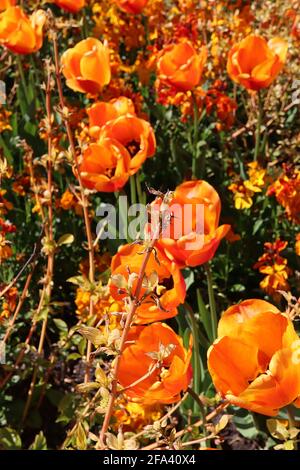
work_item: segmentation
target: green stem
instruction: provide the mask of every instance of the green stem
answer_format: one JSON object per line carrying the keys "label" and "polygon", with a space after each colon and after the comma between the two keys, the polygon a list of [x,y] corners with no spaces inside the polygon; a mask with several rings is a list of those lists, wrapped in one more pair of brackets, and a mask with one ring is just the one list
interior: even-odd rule
{"label": "green stem", "polygon": [[218,321],[217,316],[215,299],[214,294],[212,276],[210,267],[209,263],[206,263],[205,266],[206,275],[207,279],[208,291],[210,309],[211,317],[211,327],[213,339],[217,339],[217,325]]}
{"label": "green stem", "polygon": [[[199,328],[193,311],[189,305],[185,304],[187,310],[193,337],[193,353],[192,357],[193,371],[193,387],[195,394],[199,395],[201,387],[202,370],[202,366],[200,357],[199,342],[199,337],[198,332]],[[198,413],[198,405],[197,400],[194,404],[194,413]]]}
{"label": "green stem", "polygon": [[17,64],[22,86],[25,98],[27,105],[29,105],[30,104],[27,93],[27,85],[24,74],[21,60],[19,55],[16,55],[16,60]]}
{"label": "green stem", "polygon": [[197,173],[198,153],[198,145],[197,147],[198,141],[198,134],[199,116],[197,104],[194,94],[192,94],[193,104],[193,114],[194,118],[193,123],[193,151],[192,170],[192,174],[193,178],[197,178]]}
{"label": "green stem", "polygon": [[257,161],[260,151],[261,131],[262,120],[263,116],[263,107],[262,96],[259,90],[258,92],[258,115],[256,133],[255,142],[254,161]]}
{"label": "green stem", "polygon": [[136,204],[137,201],[136,196],[136,188],[135,175],[131,175],[133,176],[130,176],[130,188],[131,200],[131,204]]}
{"label": "green stem", "polygon": [[136,186],[137,190],[138,198],[140,204],[145,204],[145,194],[142,190],[140,179],[140,173],[138,173],[135,175],[136,179]]}

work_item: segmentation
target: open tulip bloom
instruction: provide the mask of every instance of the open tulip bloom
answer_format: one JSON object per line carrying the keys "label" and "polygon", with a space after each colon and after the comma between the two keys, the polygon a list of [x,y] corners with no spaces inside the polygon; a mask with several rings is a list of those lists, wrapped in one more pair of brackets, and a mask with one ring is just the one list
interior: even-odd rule
{"label": "open tulip bloom", "polygon": [[288,45],[287,42],[278,37],[274,38],[267,42],[264,38],[254,35],[250,35],[237,44],[233,46],[229,53],[227,65],[227,71],[232,80],[242,85],[249,90],[256,91],[267,87],[272,83],[283,68],[286,58]]}
{"label": "open tulip bloom", "polygon": [[208,352],[208,367],[216,388],[230,403],[269,416],[278,415],[279,409],[292,403],[300,407],[300,340],[294,329],[292,322],[273,305],[263,300],[251,299],[231,307],[224,312],[218,326],[218,337],[211,347]]}

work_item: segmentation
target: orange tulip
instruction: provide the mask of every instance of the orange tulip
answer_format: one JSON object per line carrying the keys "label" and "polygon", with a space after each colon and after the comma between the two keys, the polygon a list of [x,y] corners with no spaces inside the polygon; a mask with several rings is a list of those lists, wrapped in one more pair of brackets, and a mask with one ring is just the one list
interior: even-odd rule
{"label": "orange tulip", "polygon": [[18,54],[29,54],[37,51],[42,47],[43,39],[43,30],[46,20],[46,13],[42,10],[36,10],[29,18],[19,6],[11,6],[0,14],[0,44],[6,47],[11,51]]}
{"label": "orange tulip", "polygon": [[227,71],[232,80],[242,85],[249,90],[257,91],[270,85],[281,71],[284,65],[286,58],[288,46],[286,42],[282,39],[277,37],[272,39],[268,42],[262,37],[254,35],[249,35],[239,43],[233,46],[229,53],[227,65]]}
{"label": "orange tulip", "polygon": [[0,0],[0,11],[2,11],[12,6],[15,6],[16,2],[16,0]]}
{"label": "orange tulip", "polygon": [[218,325],[218,338],[208,350],[208,367],[216,389],[228,400],[233,404],[250,410],[270,416],[275,416],[281,408],[291,403],[300,406],[300,340],[294,329],[293,325],[287,316],[279,312],[277,308],[264,300],[251,299],[242,302],[229,308],[223,315]]}
{"label": "orange tulip", "polygon": [[202,47],[199,54],[196,51],[190,41],[180,42],[181,43],[166,46],[163,51],[157,65],[159,79],[163,82],[176,88],[182,91],[187,91],[192,89],[199,84],[207,56],[207,51],[205,47]]}
{"label": "orange tulip", "polygon": [[[226,225],[218,226],[221,208],[220,198],[214,188],[206,182],[201,180],[188,181],[178,186],[174,193],[174,197],[169,207],[170,221],[167,223],[157,244],[164,252],[169,259],[176,262],[180,267],[189,266],[196,266],[207,262],[213,257],[222,239],[230,229],[230,225]],[[200,227],[199,223],[203,217],[203,227]],[[157,204],[156,200],[153,204]]]}
{"label": "orange tulip", "polygon": [[91,143],[84,152],[79,166],[79,170],[84,186],[88,188],[103,192],[112,192],[120,190],[126,183],[129,177],[129,171],[130,159],[127,153],[121,145],[108,139],[104,139],[99,143]]}
{"label": "orange tulip", "polygon": [[[118,379],[122,387],[129,387],[125,392],[129,397],[145,404],[163,403],[168,404],[176,402],[180,400],[180,393],[186,390],[192,378],[192,370],[190,365],[191,353],[191,343],[189,350],[185,349],[181,338],[167,325],[163,323],[155,323],[145,327],[133,327],[131,330],[128,344],[121,356]],[[145,378],[131,388],[129,386],[145,376]]]}
{"label": "orange tulip", "polygon": [[111,76],[109,54],[109,49],[96,38],[88,38],[77,43],[75,47],[69,49],[63,54],[61,59],[62,67],[62,71],[66,79],[66,82],[69,87],[75,91],[86,93],[96,94],[100,92],[102,88],[110,82]]}
{"label": "orange tulip", "polygon": [[[154,289],[147,290],[147,285],[143,286],[140,297],[146,299],[138,307],[136,311],[137,315],[134,323],[143,324],[174,317],[178,312],[177,308],[179,304],[183,303],[186,295],[186,287],[184,279],[179,269],[175,264],[164,258],[163,254],[157,248],[156,255],[152,252],[146,267],[145,273],[149,281],[154,272],[157,276],[155,282]],[[111,265],[112,276],[120,277],[120,274],[126,282],[132,282],[132,291],[134,295],[137,283],[137,275],[139,274],[144,255],[142,254],[143,248],[139,245],[128,244],[120,247],[118,253],[113,257]],[[125,290],[120,289],[117,283],[114,283],[114,277],[110,284],[111,295],[117,300],[121,300],[128,296]]]}
{"label": "orange tulip", "polygon": [[85,5],[85,0],[54,0],[54,3],[59,7],[67,11],[72,13],[76,13],[82,9]]}
{"label": "orange tulip", "polygon": [[100,133],[101,127],[108,122],[115,119],[120,116],[128,114],[135,115],[135,109],[132,100],[126,97],[122,96],[118,98],[113,99],[108,102],[97,102],[92,105],[87,111],[89,118],[89,130],[91,137],[98,138]]}
{"label": "orange tulip", "polygon": [[137,172],[146,159],[154,155],[156,147],[155,135],[151,126],[148,122],[135,116],[129,115],[123,115],[116,119],[107,123],[101,130],[100,136],[100,140],[107,137],[123,145],[126,149],[131,158],[130,169],[130,173],[131,175]]}
{"label": "orange tulip", "polygon": [[127,13],[137,14],[141,13],[144,8],[148,2],[148,0],[115,0],[115,1],[119,8]]}

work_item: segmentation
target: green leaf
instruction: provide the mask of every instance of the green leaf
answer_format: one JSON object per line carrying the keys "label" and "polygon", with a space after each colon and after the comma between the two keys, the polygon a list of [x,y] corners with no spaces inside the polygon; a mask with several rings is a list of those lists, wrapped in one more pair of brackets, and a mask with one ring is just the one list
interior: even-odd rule
{"label": "green leaf", "polygon": [[13,429],[9,427],[3,427],[5,428],[0,428],[0,449],[3,450],[16,450],[21,449],[22,443],[21,439],[18,433]]}
{"label": "green leaf", "polygon": [[57,242],[57,246],[66,245],[72,244],[74,241],[74,236],[71,234],[64,234],[59,238]]}
{"label": "green leaf", "polygon": [[63,338],[67,336],[68,334],[68,325],[62,320],[58,318],[54,318],[53,321],[55,325],[59,331],[60,333],[60,337]]}
{"label": "green leaf", "polygon": [[43,433],[43,431],[40,431],[39,434],[36,435],[34,440],[29,449],[34,450],[47,450],[47,444],[46,439]]}

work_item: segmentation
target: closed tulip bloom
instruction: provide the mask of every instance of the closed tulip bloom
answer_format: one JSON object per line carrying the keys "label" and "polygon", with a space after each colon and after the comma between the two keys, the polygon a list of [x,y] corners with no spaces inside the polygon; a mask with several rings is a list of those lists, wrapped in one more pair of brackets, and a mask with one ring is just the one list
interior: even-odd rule
{"label": "closed tulip bloom", "polygon": [[89,38],[79,42],[74,48],[69,48],[61,57],[62,71],[66,79],[66,82],[69,87],[75,91],[86,93],[96,94],[100,92],[102,88],[110,82],[111,74],[110,66],[109,49],[97,39],[93,38]]}
{"label": "closed tulip bloom", "polygon": [[36,52],[42,47],[43,39],[43,30],[46,20],[46,13],[42,10],[36,10],[29,18],[19,6],[13,6],[8,8],[0,14],[0,44],[6,47],[11,51],[18,54],[28,54]]}
{"label": "closed tulip bloom", "polygon": [[128,97],[121,96],[120,98],[113,99],[108,102],[98,102],[94,103],[91,107],[87,109],[87,113],[89,117],[89,132],[92,137],[98,138],[100,133],[101,128],[108,122],[115,119],[120,116],[128,114],[135,115],[135,110],[133,102]]}
{"label": "closed tulip bloom", "polygon": [[221,201],[215,189],[209,184],[202,180],[186,181],[177,187],[174,193],[174,196],[169,207],[170,215],[170,221],[166,223],[160,239],[158,241],[158,245],[169,259],[177,263],[180,267],[201,265],[212,259],[222,239],[230,229],[230,225],[223,225],[219,226],[219,221],[221,209]]}
{"label": "closed tulip bloom", "polygon": [[116,3],[120,9],[127,13],[136,14],[140,14],[148,2],[148,0],[115,0]]}
{"label": "closed tulip bloom", "polygon": [[268,43],[262,36],[250,35],[239,43],[233,46],[229,53],[227,64],[227,71],[232,80],[240,84],[249,90],[257,91],[270,85],[281,71],[284,65],[286,58],[288,46],[287,42],[278,37],[271,39]]}
{"label": "closed tulip bloom", "polygon": [[[184,348],[182,339],[167,325],[163,323],[155,323],[145,327],[133,327],[128,338],[127,346],[121,355],[118,377],[119,382],[122,387],[129,387],[125,392],[128,397],[146,404],[162,403],[167,404],[173,403],[179,401],[181,392],[185,391],[189,385],[192,377],[192,371],[190,363],[191,357],[191,343],[188,351]],[[133,384],[138,381],[136,385],[130,387]],[[140,379],[145,376],[143,380]]]}
{"label": "closed tulip bloom", "polygon": [[198,54],[195,49],[189,41],[185,41],[175,44],[166,46],[158,62],[157,66],[158,76],[161,81],[176,88],[181,91],[187,91],[192,89],[199,84],[207,57],[207,49],[203,46]]}
{"label": "closed tulip bloom", "polygon": [[233,306],[224,312],[218,327],[218,337],[211,347],[208,352],[208,367],[216,389],[232,404],[269,416],[278,415],[279,409],[292,403],[299,407],[300,403],[300,340],[294,329],[293,325],[287,316],[279,312],[277,308],[264,300],[250,299]]}
{"label": "closed tulip bloom", "polygon": [[[140,300],[145,296],[145,301],[140,304],[137,308],[136,313],[135,323],[139,324],[143,324],[161,320],[173,317],[178,313],[177,307],[184,302],[186,291],[185,281],[179,269],[175,264],[164,258],[163,254],[158,248],[155,254],[151,253],[145,270],[146,277],[149,281],[149,288],[145,282],[140,294]],[[111,263],[112,279],[110,286],[111,295],[117,300],[123,299],[129,295],[125,289],[120,289],[119,284],[114,281],[122,276],[126,283],[132,283],[132,293],[134,294],[137,283],[137,278],[143,262],[143,256],[141,253],[145,247],[129,244],[121,247],[113,258]]]}
{"label": "closed tulip bloom", "polygon": [[59,7],[67,11],[72,13],[76,13],[82,9],[85,5],[85,0],[54,0],[54,3]]}
{"label": "closed tulip bloom", "polygon": [[101,192],[112,192],[120,190],[126,183],[129,177],[129,169],[130,159],[127,153],[121,145],[108,139],[104,139],[101,143],[91,143],[84,152],[79,166],[79,170],[81,177],[84,186],[90,189],[94,189]]}
{"label": "closed tulip bloom", "polygon": [[2,11],[12,6],[15,6],[16,4],[16,0],[0,0],[0,11]]}
{"label": "closed tulip bloom", "polygon": [[100,140],[107,137],[123,145],[131,158],[130,167],[130,173],[131,175],[137,172],[146,159],[154,155],[156,147],[155,135],[151,126],[148,122],[135,116],[129,115],[123,115],[116,119],[107,123],[101,130],[100,136]]}

